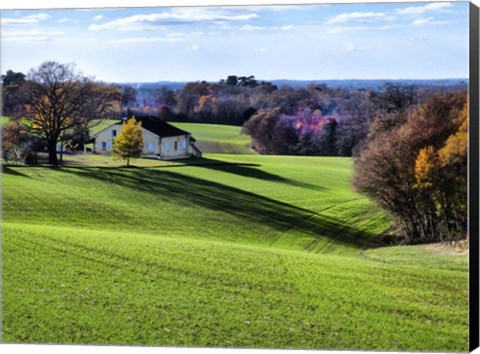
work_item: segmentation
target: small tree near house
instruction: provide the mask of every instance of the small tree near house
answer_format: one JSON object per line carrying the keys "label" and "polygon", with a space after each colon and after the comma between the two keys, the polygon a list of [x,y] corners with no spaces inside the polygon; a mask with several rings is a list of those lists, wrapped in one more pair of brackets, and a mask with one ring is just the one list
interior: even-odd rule
{"label": "small tree near house", "polygon": [[140,157],[143,150],[143,134],[141,128],[141,122],[137,122],[133,116],[125,123],[124,123],[121,131],[116,139],[114,139],[112,153],[113,151],[113,157],[118,160],[121,159],[126,160],[126,165],[129,166],[131,158],[136,158]]}

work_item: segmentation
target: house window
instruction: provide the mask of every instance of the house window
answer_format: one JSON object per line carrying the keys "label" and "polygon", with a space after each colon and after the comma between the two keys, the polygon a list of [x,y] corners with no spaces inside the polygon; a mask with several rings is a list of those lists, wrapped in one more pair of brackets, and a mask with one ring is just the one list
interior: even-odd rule
{"label": "house window", "polygon": [[150,141],[147,144],[147,152],[149,153],[153,153],[154,151],[154,143]]}
{"label": "house window", "polygon": [[106,151],[107,149],[107,142],[101,142],[101,150]]}
{"label": "house window", "polygon": [[182,143],[182,149],[185,150],[186,150],[187,146],[187,144],[186,140],[183,140]]}
{"label": "house window", "polygon": [[174,150],[176,151],[178,148],[178,143],[176,140],[174,143]]}
{"label": "house window", "polygon": [[111,136],[114,137],[118,136],[117,135],[117,131],[116,130],[112,130],[111,132]]}
{"label": "house window", "polygon": [[165,152],[168,153],[169,153],[169,144],[167,141],[165,144]]}

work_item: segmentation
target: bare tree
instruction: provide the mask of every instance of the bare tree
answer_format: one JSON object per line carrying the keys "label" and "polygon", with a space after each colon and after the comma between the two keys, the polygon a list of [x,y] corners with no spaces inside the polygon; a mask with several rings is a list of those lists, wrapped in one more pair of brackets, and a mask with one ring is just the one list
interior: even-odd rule
{"label": "bare tree", "polygon": [[121,96],[122,108],[124,112],[128,112],[129,107],[131,104],[135,104],[137,99],[137,93],[135,88],[129,85],[127,85],[122,87],[121,92]]}
{"label": "bare tree", "polygon": [[35,69],[30,70],[27,76],[27,81],[25,85],[25,108],[24,115],[32,122],[32,126],[46,142],[49,156],[49,164],[58,164],[56,149],[60,136],[68,130],[81,126],[86,126],[95,119],[113,114],[119,110],[120,104],[120,93],[118,88],[84,77],[75,70],[74,64],[62,64],[48,60]]}

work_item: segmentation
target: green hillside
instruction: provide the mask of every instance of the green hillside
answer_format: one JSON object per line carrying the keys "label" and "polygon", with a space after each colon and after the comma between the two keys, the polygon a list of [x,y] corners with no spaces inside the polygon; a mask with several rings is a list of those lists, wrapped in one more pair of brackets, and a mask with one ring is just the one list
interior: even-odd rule
{"label": "green hillside", "polygon": [[146,168],[124,168],[84,166],[55,168],[6,167],[3,176],[3,338],[4,342],[111,344],[331,349],[350,349],[466,351],[468,337],[467,286],[468,282],[467,261],[463,256],[440,254],[425,246],[388,248],[364,251],[365,244],[389,225],[387,217],[365,198],[350,191],[351,159],[343,158],[207,154],[204,159]]}
{"label": "green hillside", "polygon": [[250,140],[249,136],[241,133],[241,127],[237,126],[197,123],[183,123],[171,122],[169,123],[179,128],[192,133],[192,135],[197,141],[196,145],[202,152],[207,153],[241,154],[250,154],[254,152],[248,147]]}
{"label": "green hillside", "polygon": [[104,119],[98,119],[93,121],[92,120],[91,126],[89,129],[90,135],[92,136],[98,132],[117,122],[118,122],[118,120]]}
{"label": "green hillside", "polygon": [[0,116],[0,125],[3,126],[7,124],[10,120],[10,118],[5,116]]}

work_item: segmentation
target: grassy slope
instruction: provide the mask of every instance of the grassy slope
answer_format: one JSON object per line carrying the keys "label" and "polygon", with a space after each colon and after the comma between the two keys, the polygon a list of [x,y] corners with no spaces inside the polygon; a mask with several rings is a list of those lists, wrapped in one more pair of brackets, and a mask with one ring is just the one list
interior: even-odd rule
{"label": "grassy slope", "polygon": [[[112,214],[122,218],[136,227],[141,224],[143,230],[155,232],[160,228],[165,233],[191,237],[192,233],[201,237],[212,237],[292,249],[344,253],[358,253],[358,247],[363,245],[368,237],[382,231],[386,222],[368,200],[352,193],[349,189],[350,159],[276,157],[272,156],[208,155],[201,165],[195,166],[160,167],[151,169],[121,170],[110,168],[89,169],[79,168],[63,169],[61,173],[53,169],[19,169],[14,171],[21,173],[32,171],[39,173],[39,178],[32,187],[30,178],[19,179],[5,190],[5,203],[11,193],[15,206],[4,210],[4,219],[19,222],[104,227],[125,229],[128,225],[118,222]],[[48,203],[43,210],[38,211],[31,196],[37,195],[47,198]],[[312,169],[311,162],[319,162],[318,167]],[[377,221],[372,224],[370,216]],[[7,172],[5,180],[11,177]],[[343,232],[345,237],[338,237]]]}
{"label": "grassy slope", "polygon": [[183,123],[171,122],[172,125],[192,133],[192,135],[197,141],[196,145],[202,152],[207,153],[243,154],[248,154],[253,152],[248,146],[250,142],[249,136],[241,133],[241,127],[224,125],[213,124]]}
{"label": "grassy slope", "polygon": [[119,121],[117,120],[103,119],[95,119],[91,124],[91,128],[89,128],[90,135],[92,136],[98,132]]}
{"label": "grassy slope", "polygon": [[203,165],[133,169],[92,168],[7,168],[3,177],[4,205],[4,341],[162,345],[378,349],[399,350],[466,350],[468,332],[467,313],[467,265],[464,258],[434,255],[423,247],[373,250],[359,254],[366,239],[386,227],[387,221],[367,200],[351,192],[348,181],[351,171],[350,159],[264,156],[208,155]]}
{"label": "grassy slope", "polygon": [[10,120],[10,118],[5,116],[0,116],[0,125],[3,126],[7,124]]}
{"label": "grassy slope", "polygon": [[[99,119],[92,121],[92,126],[90,129],[90,134],[92,135],[114,123],[118,121],[117,120]],[[4,125],[8,123],[10,120],[10,118],[5,116],[0,116],[0,125]]]}

